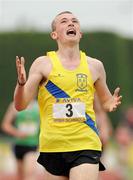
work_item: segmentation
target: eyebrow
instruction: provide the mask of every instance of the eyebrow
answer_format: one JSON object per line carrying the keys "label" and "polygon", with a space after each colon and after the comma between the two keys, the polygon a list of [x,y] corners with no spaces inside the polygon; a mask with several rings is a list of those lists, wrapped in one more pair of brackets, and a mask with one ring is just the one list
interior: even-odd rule
{"label": "eyebrow", "polygon": [[[74,20],[78,21],[78,19],[77,18],[73,18],[70,20]],[[67,18],[62,18],[60,21],[69,19]]]}
{"label": "eyebrow", "polygon": [[60,19],[60,21],[63,20],[67,20],[67,18],[64,18]]}

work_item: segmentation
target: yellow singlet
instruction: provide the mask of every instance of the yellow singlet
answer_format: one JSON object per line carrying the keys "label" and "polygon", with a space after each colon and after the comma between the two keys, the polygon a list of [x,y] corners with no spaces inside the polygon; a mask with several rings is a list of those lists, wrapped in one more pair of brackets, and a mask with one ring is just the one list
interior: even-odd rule
{"label": "yellow singlet", "polygon": [[80,50],[80,65],[76,69],[72,70],[65,69],[61,63],[55,51],[47,52],[47,55],[50,59],[53,67],[47,81],[39,87],[38,100],[40,108],[40,117],[41,121],[40,126],[40,152],[64,152],[80,150],[88,150],[86,149],[95,150],[101,150],[101,142],[98,135],[98,131],[96,126],[95,115],[93,108],[94,93],[95,91],[91,74],[89,68],[86,55]]}

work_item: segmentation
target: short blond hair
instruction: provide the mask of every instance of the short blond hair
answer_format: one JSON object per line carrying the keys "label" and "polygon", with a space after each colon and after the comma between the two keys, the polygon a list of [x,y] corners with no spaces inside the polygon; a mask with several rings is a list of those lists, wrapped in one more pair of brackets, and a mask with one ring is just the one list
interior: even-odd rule
{"label": "short blond hair", "polygon": [[51,27],[52,31],[55,31],[56,27],[55,22],[56,17],[60,16],[58,15],[67,14],[74,14],[72,12],[68,11],[64,11],[56,15],[54,19],[51,24]]}

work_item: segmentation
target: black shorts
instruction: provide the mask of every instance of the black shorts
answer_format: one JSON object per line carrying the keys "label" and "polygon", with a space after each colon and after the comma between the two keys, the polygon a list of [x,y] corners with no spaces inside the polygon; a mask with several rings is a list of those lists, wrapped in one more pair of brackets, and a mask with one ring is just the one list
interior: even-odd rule
{"label": "black shorts", "polygon": [[104,171],[105,169],[104,165],[100,162],[101,153],[100,151],[90,150],[80,150],[82,151],[66,152],[49,153],[41,152],[40,154],[37,161],[39,163],[50,173],[54,175],[63,176],[69,176],[69,172],[71,168],[84,163],[95,164],[99,164],[99,169],[100,171]]}
{"label": "black shorts", "polygon": [[15,145],[13,148],[14,154],[16,158],[17,159],[22,160],[27,153],[29,152],[36,151],[37,150],[37,146],[29,146],[19,145]]}

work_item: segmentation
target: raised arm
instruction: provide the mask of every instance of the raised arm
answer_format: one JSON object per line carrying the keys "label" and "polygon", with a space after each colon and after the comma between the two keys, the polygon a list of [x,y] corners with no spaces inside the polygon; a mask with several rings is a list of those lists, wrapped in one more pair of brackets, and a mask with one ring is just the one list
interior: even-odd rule
{"label": "raised arm", "polygon": [[110,92],[106,83],[106,75],[103,65],[100,61],[97,61],[96,66],[98,73],[98,78],[95,83],[95,87],[100,100],[105,111],[110,111],[108,112],[115,111],[116,109],[121,103],[122,96],[119,95],[120,88],[119,87],[115,89],[113,96]]}
{"label": "raised arm", "polygon": [[36,95],[40,81],[42,80],[43,76],[41,72],[40,65],[40,60],[38,59],[34,61],[30,69],[28,79],[26,79],[25,62],[24,58],[22,57],[20,58],[16,57],[16,66],[18,77],[17,83],[14,94],[14,100],[15,108],[19,111],[25,109],[31,101]]}

